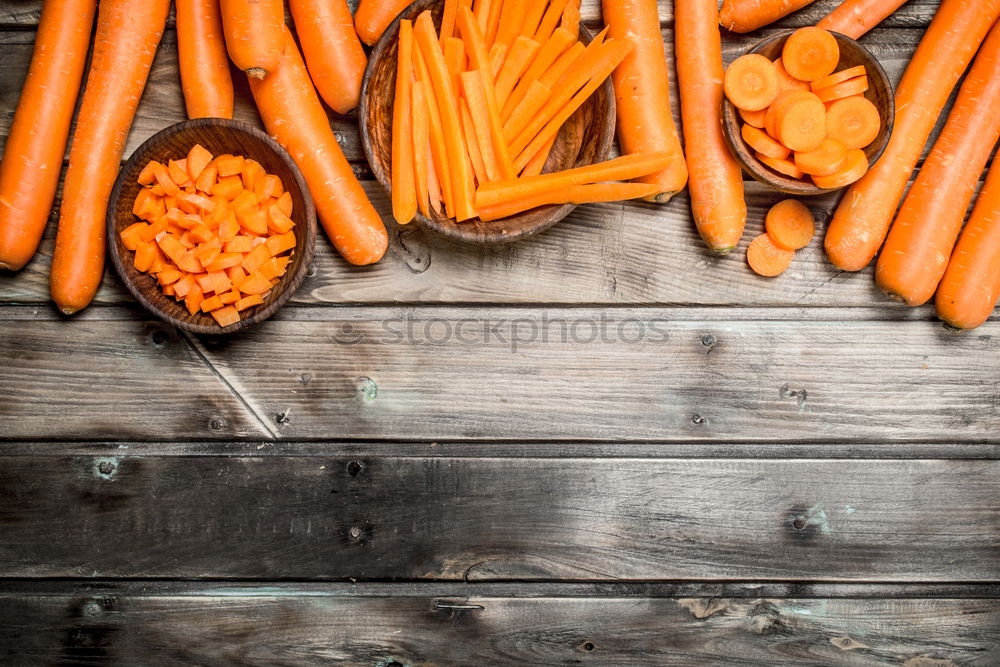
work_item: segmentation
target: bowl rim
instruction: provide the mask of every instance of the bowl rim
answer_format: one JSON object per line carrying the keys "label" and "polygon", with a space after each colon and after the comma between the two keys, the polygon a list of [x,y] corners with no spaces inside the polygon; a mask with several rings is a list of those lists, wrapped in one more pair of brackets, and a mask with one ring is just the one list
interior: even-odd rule
{"label": "bowl rim", "polygon": [[[742,142],[742,138],[734,135],[732,129],[741,126],[737,108],[723,95],[722,103],[723,107],[722,116],[723,134],[729,149],[743,170],[759,183],[782,192],[799,196],[818,196],[838,192],[847,187],[825,189],[798,179],[793,179],[773,172],[761,163],[750,150],[746,150],[748,164],[739,158],[737,142]],[[870,50],[856,40],[839,32],[830,30],[838,42],[848,44],[867,56],[876,77],[884,83],[890,100],[895,100],[895,92],[892,83],[880,62]],[[870,170],[879,160],[888,146],[894,129],[895,103],[889,105],[882,119],[887,131],[881,143],[868,159]],[[778,31],[759,40],[744,51],[744,55],[758,53],[765,48],[788,39],[797,29],[787,29]]]}
{"label": "bowl rim", "polygon": [[[364,152],[369,166],[376,179],[391,198],[390,177],[373,156],[373,148],[369,136],[368,126],[369,86],[376,62],[381,58],[393,40],[397,39],[400,21],[418,8],[429,9],[443,0],[416,0],[401,11],[384,31],[371,50],[363,77],[358,110],[358,123]],[[521,240],[545,231],[564,219],[576,208],[577,204],[548,205],[531,210],[551,209],[549,217],[541,224],[509,234],[503,228],[503,218],[486,223],[492,228],[490,232],[473,238],[462,228],[464,223],[442,224],[417,212],[413,220],[423,228],[449,239],[463,243],[485,245],[500,245]],[[609,159],[616,135],[616,99],[610,75],[599,88],[606,95],[608,112],[600,130],[600,142],[597,147],[597,160]],[[581,20],[579,26],[581,35],[589,42],[595,36]]]}
{"label": "bowl rim", "polygon": [[[196,334],[227,335],[247,329],[269,318],[288,301],[301,285],[313,259],[317,232],[315,206],[303,175],[289,153],[273,138],[262,130],[247,122],[224,118],[197,118],[178,122],[160,130],[145,140],[121,166],[109,197],[105,218],[105,226],[111,260],[120,281],[137,301],[148,311],[174,327]],[[222,127],[234,133],[248,135],[260,140],[288,167],[296,184],[303,196],[304,209],[302,215],[305,232],[304,243],[296,248],[302,257],[298,272],[286,275],[278,285],[282,290],[271,302],[259,307],[248,316],[224,328],[217,324],[205,325],[176,318],[162,309],[155,301],[159,299],[168,300],[167,296],[159,292],[151,299],[128,275],[124,262],[125,249],[120,246],[120,239],[116,229],[117,207],[126,183],[125,174],[141,161],[161,142],[185,130],[204,127]]]}

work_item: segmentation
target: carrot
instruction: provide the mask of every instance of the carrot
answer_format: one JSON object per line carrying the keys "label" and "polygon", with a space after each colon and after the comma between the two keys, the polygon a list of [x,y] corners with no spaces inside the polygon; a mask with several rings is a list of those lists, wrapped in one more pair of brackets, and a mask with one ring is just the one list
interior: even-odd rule
{"label": "carrot", "polygon": [[7,139],[0,170],[0,269],[19,270],[32,258],[41,239],[52,208],[74,109],[82,77],[96,5],[96,0],[53,0],[43,5],[30,66]]}
{"label": "carrot", "polygon": [[530,84],[528,91],[520,103],[514,110],[505,124],[503,130],[504,138],[509,141],[518,135],[528,124],[534,116],[551,97],[552,92],[549,87],[536,80]]}
{"label": "carrot", "polygon": [[484,183],[488,180],[486,174],[482,154],[479,147],[479,143],[476,137],[472,119],[466,99],[460,99],[460,123],[462,127],[463,136],[465,140],[474,175],[477,183]]}
{"label": "carrot", "polygon": [[1000,13],[1000,0],[944,0],[914,54],[896,91],[896,113],[894,130],[887,147],[881,158],[864,178],[851,187],[836,210],[827,231],[825,246],[830,261],[841,270],[862,270],[873,258],[889,230],[893,215],[926,141],[951,91]]}
{"label": "carrot", "polygon": [[[492,11],[494,0],[474,0],[472,7],[473,12],[481,30],[485,30],[491,10]],[[497,2],[501,2],[503,0],[496,0]],[[456,15],[456,23],[457,21],[457,13]]]}
{"label": "carrot", "polygon": [[[501,171],[497,162],[491,130],[489,106],[483,80],[482,72],[478,71],[463,72],[461,76],[465,100],[468,104],[472,126],[483,163],[487,182],[497,180],[501,177]],[[481,178],[480,183],[484,182]]]}
{"label": "carrot", "polygon": [[848,97],[836,101],[828,105],[826,125],[828,137],[839,140],[848,148],[864,148],[873,142],[881,129],[881,120],[877,107],[864,97]]}
{"label": "carrot", "polygon": [[276,68],[281,60],[285,46],[282,34],[284,26],[284,9],[282,0],[220,0],[223,30],[229,55],[238,68],[252,78],[262,78]]}
{"label": "carrot", "polygon": [[533,39],[543,45],[554,33],[557,27],[562,27],[569,32],[575,37],[579,35],[579,26],[559,26],[567,0],[551,0],[545,12],[533,37]]}
{"label": "carrot", "polygon": [[828,87],[848,80],[867,75],[867,71],[864,65],[860,65],[853,67],[847,68],[818,80],[810,83],[809,86],[812,92],[816,92],[820,89]]}
{"label": "carrot", "polygon": [[839,45],[832,34],[822,29],[814,27],[805,27],[797,30],[787,39],[782,50],[782,62],[785,69],[791,76],[802,81],[814,81],[830,75],[837,67],[840,57]]}
{"label": "carrot", "polygon": [[367,63],[367,58],[354,27],[353,18],[345,0],[289,0],[289,5],[310,77],[323,100],[337,113],[345,114],[358,107],[363,76]]}
{"label": "carrot", "polygon": [[[538,80],[551,88],[565,76],[566,72],[577,63],[586,50],[587,47],[581,42],[577,41],[559,56],[553,64],[540,76]],[[590,43],[592,44],[601,36],[599,35]]]}
{"label": "carrot", "polygon": [[429,159],[428,164],[427,177],[429,205],[431,209],[436,213],[441,213],[442,209],[442,194],[440,186],[439,178],[437,174],[433,160]]}
{"label": "carrot", "polygon": [[822,176],[829,176],[842,169],[846,161],[848,149],[842,142],[828,137],[824,139],[820,147],[813,151],[801,151],[795,153],[794,162],[799,169],[807,174]]}
{"label": "carrot", "polygon": [[951,328],[960,330],[977,328],[988,319],[1000,296],[1000,162],[994,160],[972,212],[962,232],[937,291],[936,306],[938,316]]}
{"label": "carrot", "polygon": [[763,110],[772,103],[779,93],[776,71],[772,62],[759,54],[747,54],[734,60],[725,72],[724,85],[724,92],[731,103],[738,108],[753,111]]}
{"label": "carrot", "polygon": [[520,78],[501,110],[501,121],[507,123],[515,109],[522,101],[533,83],[547,70],[564,51],[577,41],[577,36],[564,29],[558,28],[546,42],[539,42],[541,46],[528,68]]}
{"label": "carrot", "polygon": [[785,68],[781,58],[779,57],[773,61],[778,80],[779,93],[789,90],[810,90],[810,83],[798,80],[790,75]]}
{"label": "carrot", "polygon": [[741,135],[744,140],[753,150],[766,156],[778,159],[787,159],[791,152],[791,150],[772,138],[763,131],[756,128],[748,124],[744,124],[741,130]]}
{"label": "carrot", "polygon": [[748,111],[741,109],[737,109],[738,112],[742,120],[747,124],[758,129],[764,129],[767,109],[763,109],[758,111]]}
{"label": "carrot", "polygon": [[97,291],[103,275],[105,244],[105,216],[108,200],[118,169],[126,137],[166,22],[169,0],[122,0],[118,2],[106,2],[99,8],[93,54],[65,178],[58,230],[50,277],[50,295],[63,313],[71,314],[87,306]]}
{"label": "carrot", "polygon": [[453,89],[457,91],[460,90],[460,76],[461,72],[465,71],[465,56],[464,43],[461,39],[453,37],[446,38],[442,45],[443,53],[447,70],[452,80]]}
{"label": "carrot", "polygon": [[425,217],[429,216],[429,207],[428,162],[430,158],[429,131],[425,85],[423,81],[415,81],[412,86],[411,112],[412,116],[412,135],[414,171],[414,178],[418,208],[419,212]]}
{"label": "carrot", "polygon": [[566,28],[572,30],[578,30],[581,20],[580,10],[581,4],[581,0],[568,0],[564,6],[561,25]]}
{"label": "carrot", "polygon": [[477,210],[504,202],[533,196],[545,192],[552,192],[570,186],[614,180],[635,178],[661,169],[668,164],[671,157],[668,152],[629,154],[628,155],[598,163],[533,177],[500,181],[483,185],[477,190],[475,203]]}
{"label": "carrot", "polygon": [[518,36],[510,48],[499,74],[496,78],[495,89],[495,95],[498,108],[502,109],[519,78],[524,73],[538,49],[538,43],[531,39],[523,36]]}
{"label": "carrot", "polygon": [[867,157],[861,149],[850,149],[847,153],[847,157],[844,164],[838,172],[825,176],[813,175],[812,180],[818,187],[826,189],[837,189],[851,184],[863,177],[868,170],[869,166]]}
{"label": "carrot", "polygon": [[742,33],[750,32],[774,22],[791,13],[811,4],[814,0],[723,0],[718,23],[723,27],[733,32]]}
{"label": "carrot", "polygon": [[980,175],[1000,135],[1000,27],[994,26],[965,78],[944,127],[905,198],[876,265],[876,282],[887,294],[912,306],[921,305],[931,298],[946,269],[949,257],[957,240]]}
{"label": "carrot", "polygon": [[761,162],[771,169],[781,174],[794,179],[801,179],[806,175],[792,161],[785,159],[772,158],[762,153],[756,152],[755,157]]}
{"label": "carrot", "polygon": [[378,261],[384,254],[388,244],[388,235],[382,222],[343,155],[330,126],[328,118],[310,81],[304,63],[290,32],[284,28],[285,51],[278,69],[263,80],[250,78],[251,91],[267,130],[291,155],[301,170],[310,189],[321,222],[338,251],[351,264],[368,264]]}
{"label": "carrot", "polygon": [[520,30],[520,34],[533,39],[536,32],[540,26],[540,22],[547,7],[545,1],[540,1],[528,4]]}
{"label": "carrot", "polygon": [[552,148],[556,140],[558,135],[553,135],[549,140],[528,162],[520,173],[522,177],[536,176],[542,173]]}
{"label": "carrot", "polygon": [[675,0],[675,47],[689,178],[689,189],[693,215],[700,234],[710,248],[717,252],[727,252],[737,245],[743,233],[746,217],[746,204],[743,197],[742,172],[726,146],[722,133],[721,113],[723,69],[716,0]]}
{"label": "carrot", "polygon": [[420,49],[414,47],[413,56],[415,66],[416,80],[424,83],[425,98],[428,108],[428,113],[430,145],[430,152],[437,174],[440,178],[441,193],[437,200],[443,199],[449,211],[453,210],[453,202],[451,178],[441,116],[428,70]]}
{"label": "carrot", "polygon": [[479,218],[484,221],[492,221],[511,216],[539,206],[569,204],[581,204],[618,201],[632,199],[645,198],[656,192],[657,184],[611,182],[607,183],[576,185],[554,192],[548,192],[499,204],[479,210]]}
{"label": "carrot", "polygon": [[412,141],[411,91],[413,78],[413,34],[411,20],[401,20],[399,26],[397,68],[394,99],[391,146],[392,158],[391,163],[391,198],[394,217],[399,224],[409,223],[416,214],[417,204],[414,176]]}
{"label": "carrot", "polygon": [[493,80],[495,80],[499,73],[505,61],[507,50],[507,46],[500,44],[494,44],[489,51],[488,56],[489,70]]}
{"label": "carrot", "polygon": [[835,101],[842,98],[860,95],[867,91],[869,87],[868,76],[862,76],[837,84],[816,90],[815,93],[823,103],[827,103]]}
{"label": "carrot", "polygon": [[612,74],[617,110],[618,139],[624,152],[670,151],[676,158],[661,172],[642,177],[641,182],[660,185],[660,190],[650,195],[650,201],[665,203],[686,186],[688,172],[673,116],[669,95],[669,74],[656,3],[640,0],[603,0],[602,5],[604,19],[609,28],[609,35],[612,39],[630,40],[634,47]]}
{"label": "carrot", "polygon": [[789,267],[794,256],[794,251],[779,247],[768,233],[764,233],[754,239],[747,248],[747,261],[752,270],[759,275],[766,277],[774,277],[781,274]]}
{"label": "carrot", "polygon": [[830,31],[837,32],[856,40],[880,23],[897,9],[907,2],[907,0],[844,0],[829,14],[817,23],[817,27]]}
{"label": "carrot", "polygon": [[789,103],[776,112],[774,127],[781,143],[794,151],[809,151],[818,150],[826,136],[826,107],[811,93],[803,93],[803,98]]}
{"label": "carrot", "polygon": [[815,221],[810,209],[800,201],[793,199],[786,199],[771,207],[765,217],[765,228],[775,246],[787,250],[798,250],[807,246],[815,235]]}
{"label": "carrot", "polygon": [[458,0],[444,0],[439,37],[442,50],[444,50],[446,40],[451,37],[454,33],[457,12]]}
{"label": "carrot", "polygon": [[223,33],[222,21],[218,2],[214,0],[177,0],[175,13],[179,67],[188,118],[212,117],[231,118],[233,113],[233,87]]}
{"label": "carrot", "polygon": [[353,18],[356,31],[361,40],[370,46],[375,44],[384,31],[403,10],[410,5],[410,0],[361,0]]}
{"label": "carrot", "polygon": [[528,0],[503,0],[501,13],[495,39],[492,43],[501,44],[507,47],[509,52],[519,33],[526,11]]}
{"label": "carrot", "polygon": [[479,27],[484,37],[484,43],[487,51],[491,52],[496,40],[496,36],[499,29],[504,0],[494,0],[487,15],[486,25]]}

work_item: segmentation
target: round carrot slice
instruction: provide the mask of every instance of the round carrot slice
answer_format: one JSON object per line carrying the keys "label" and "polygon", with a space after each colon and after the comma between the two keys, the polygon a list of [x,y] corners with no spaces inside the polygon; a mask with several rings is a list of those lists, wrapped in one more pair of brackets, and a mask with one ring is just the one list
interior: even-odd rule
{"label": "round carrot slice", "polygon": [[727,97],[736,107],[750,111],[757,111],[765,108],[773,102],[778,93],[777,75],[774,66],[770,60],[758,54],[747,54],[736,59],[726,70],[724,80],[724,90]]}
{"label": "round carrot slice", "polygon": [[742,109],[737,109],[741,118],[748,124],[757,128],[765,128],[766,109],[755,111],[749,111]]}
{"label": "round carrot slice", "polygon": [[827,176],[837,172],[843,167],[847,157],[847,147],[838,140],[827,137],[817,150],[812,151],[795,153],[794,160],[797,167],[804,172],[811,175]]}
{"label": "round carrot slice", "polygon": [[839,140],[849,149],[858,149],[866,147],[874,141],[881,128],[881,119],[877,108],[872,102],[861,96],[839,99],[828,106],[826,122],[827,132],[829,137]]}
{"label": "round carrot slice", "polygon": [[785,106],[801,99],[808,99],[812,94],[807,91],[797,90],[787,90],[779,94],[775,101],[767,109],[765,115],[765,129],[772,137],[777,138],[777,132],[775,124],[778,115]]}
{"label": "round carrot slice", "polygon": [[826,189],[835,189],[844,187],[860,179],[867,171],[869,166],[865,153],[859,149],[850,149],[845,164],[840,171],[828,176],[812,176],[813,181],[818,187]]}
{"label": "round carrot slice", "polygon": [[765,227],[774,244],[780,248],[787,250],[797,250],[803,248],[809,244],[815,233],[815,221],[811,212],[801,201],[793,199],[786,199],[774,205],[768,212],[765,218]]}
{"label": "round carrot slice", "polygon": [[766,277],[773,277],[781,274],[788,268],[794,256],[794,251],[778,247],[768,233],[764,233],[754,239],[750,244],[747,251],[747,261],[753,271],[759,275]]}
{"label": "round carrot slice", "polygon": [[754,150],[758,153],[774,158],[783,159],[787,159],[791,152],[788,148],[784,146],[761,130],[748,124],[744,124],[741,131],[741,134],[745,142]]}
{"label": "round carrot slice", "polygon": [[794,151],[812,151],[818,149],[827,135],[826,124],[826,109],[823,103],[813,93],[804,93],[802,98],[784,105],[775,114],[774,128],[776,132],[776,138],[783,144]]}
{"label": "round carrot slice", "polygon": [[779,93],[790,90],[800,90],[809,91],[809,83],[801,81],[791,76],[785,69],[780,57],[773,61],[778,80]]}
{"label": "round carrot slice", "polygon": [[867,75],[867,71],[864,65],[858,65],[858,66],[845,69],[818,80],[809,84],[812,91],[815,92],[820,89],[824,88],[858,77]]}
{"label": "round carrot slice", "polygon": [[761,162],[771,169],[783,175],[796,179],[802,179],[805,175],[794,163],[788,160],[769,157],[760,153],[755,153],[755,157]]}
{"label": "round carrot slice", "polygon": [[867,76],[863,76],[817,90],[815,94],[824,102],[829,102],[846,97],[861,94],[868,90],[869,85]]}
{"label": "round carrot slice", "polygon": [[833,73],[839,63],[840,55],[839,46],[834,36],[828,31],[814,27],[804,27],[794,32],[786,41],[782,51],[782,60],[785,70],[793,77],[802,81],[816,81]]}

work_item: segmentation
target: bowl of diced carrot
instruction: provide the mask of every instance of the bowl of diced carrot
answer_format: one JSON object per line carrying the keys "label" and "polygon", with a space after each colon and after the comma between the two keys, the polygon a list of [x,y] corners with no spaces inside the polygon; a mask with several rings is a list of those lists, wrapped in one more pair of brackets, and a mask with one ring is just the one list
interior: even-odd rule
{"label": "bowl of diced carrot", "polygon": [[843,188],[862,177],[881,155],[889,141],[895,114],[892,86],[877,59],[859,43],[843,35],[811,26],[768,36],[730,64],[724,78],[723,129],[729,148],[746,172],[760,182],[787,193],[799,195],[817,195]]}
{"label": "bowl of diced carrot", "polygon": [[265,133],[245,123],[226,119],[204,118],[178,123],[156,134],[140,146],[121,169],[108,203],[107,228],[112,264],[131,294],[152,313],[178,328],[201,334],[232,333],[265,320],[284,304],[301,284],[312,258],[316,233],[315,209],[302,176],[287,152]]}

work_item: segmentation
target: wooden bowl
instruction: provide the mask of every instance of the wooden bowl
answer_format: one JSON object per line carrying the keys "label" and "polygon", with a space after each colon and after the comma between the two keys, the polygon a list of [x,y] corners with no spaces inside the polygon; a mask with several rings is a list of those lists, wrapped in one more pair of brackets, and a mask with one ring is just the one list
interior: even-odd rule
{"label": "wooden bowl", "polygon": [[[864,95],[879,111],[882,121],[880,132],[872,143],[864,149],[870,166],[875,164],[887,146],[893,128],[895,109],[892,86],[884,70],[876,58],[855,40],[836,32],[831,32],[837,40],[840,50],[840,60],[836,71],[860,65],[865,65],[869,81],[869,88]],[[741,136],[742,121],[737,109],[725,98],[723,104],[723,130],[726,141],[731,151],[744,170],[756,180],[785,193],[807,196],[824,194],[834,190],[820,188],[810,182],[791,178],[780,174],[768,168],[756,158]],[[770,61],[780,57],[784,44],[794,30],[789,30],[772,35],[757,43],[747,52],[766,56]]]}
{"label": "wooden bowl", "polygon": [[[302,282],[313,256],[316,234],[316,220],[314,206],[304,179],[288,153],[264,132],[246,123],[227,119],[203,118],[178,123],[158,132],[142,144],[127,161],[119,174],[110,197],[107,215],[108,244],[112,262],[120,278],[136,300],[157,316],[175,327],[199,334],[229,334],[252,326],[268,318],[289,299]],[[138,220],[132,213],[133,202],[141,186],[136,182],[139,173],[150,160],[163,161],[184,158],[195,143],[200,144],[215,155],[226,154],[241,155],[258,161],[267,172],[278,176],[292,197],[294,228],[297,244],[285,275],[271,291],[262,304],[242,312],[240,321],[223,328],[207,313],[190,314],[183,303],[163,294],[155,278],[133,268],[133,253],[123,246],[119,232]]]}
{"label": "wooden bowl", "polygon": [[[404,18],[414,20],[424,10],[431,9],[435,20],[439,25],[444,2],[440,0],[415,0],[388,28],[373,48],[363,80],[359,115],[362,143],[369,163],[377,179],[386,190],[390,192],[391,137],[399,19]],[[615,119],[614,93],[609,79],[563,125],[544,168],[548,172],[591,164],[607,159],[614,139]],[[521,239],[551,227],[570,213],[576,205],[566,204],[539,207],[516,215],[490,222],[482,222],[478,218],[460,223],[444,216],[432,213],[430,218],[418,214],[415,220],[424,227],[458,241],[483,244],[502,243]],[[581,23],[580,40],[587,43],[592,39],[589,32]]]}

